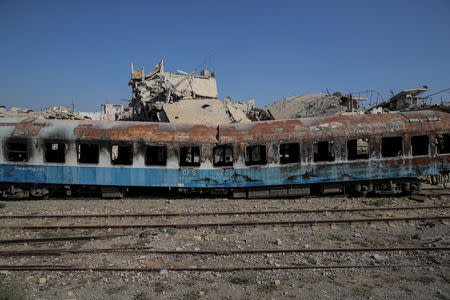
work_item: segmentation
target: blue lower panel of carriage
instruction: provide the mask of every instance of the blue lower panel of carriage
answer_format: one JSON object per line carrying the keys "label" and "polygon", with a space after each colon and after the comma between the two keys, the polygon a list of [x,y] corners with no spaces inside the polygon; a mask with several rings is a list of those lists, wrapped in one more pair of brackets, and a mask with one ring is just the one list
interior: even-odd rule
{"label": "blue lower panel of carriage", "polygon": [[207,188],[240,187],[274,185],[288,185],[322,183],[329,182],[367,180],[389,178],[401,178],[421,176],[436,175],[443,166],[441,161],[430,160],[426,163],[418,164],[403,160],[389,161],[369,161],[353,163],[338,163],[307,165],[297,165],[266,167],[254,167],[238,169],[183,169],[107,167],[82,166],[33,165],[19,164],[0,164],[0,182],[50,184],[83,185],[136,186],[161,187],[202,187]]}

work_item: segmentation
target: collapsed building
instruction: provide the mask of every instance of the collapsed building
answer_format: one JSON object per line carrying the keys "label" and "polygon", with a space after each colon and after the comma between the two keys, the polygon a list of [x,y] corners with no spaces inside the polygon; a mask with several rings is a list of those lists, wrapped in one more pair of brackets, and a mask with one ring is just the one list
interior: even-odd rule
{"label": "collapsed building", "polygon": [[332,94],[334,95],[324,94],[310,94],[291,97],[276,102],[272,105],[267,107],[268,112],[272,118],[277,120],[310,117],[326,116],[339,115],[348,112],[358,111],[359,107],[357,102],[351,95],[343,96],[339,93]]}

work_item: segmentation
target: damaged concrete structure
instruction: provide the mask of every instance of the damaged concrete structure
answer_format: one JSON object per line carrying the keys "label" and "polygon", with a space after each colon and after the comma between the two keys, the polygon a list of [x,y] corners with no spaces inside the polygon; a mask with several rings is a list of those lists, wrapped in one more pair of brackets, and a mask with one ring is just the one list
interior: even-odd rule
{"label": "damaged concrete structure", "polygon": [[425,103],[419,101],[425,99],[418,96],[427,91],[428,91],[428,87],[424,86],[423,88],[411,89],[404,90],[399,93],[394,95],[389,99],[367,110],[371,113],[380,113],[394,111],[402,111],[418,109]]}
{"label": "damaged concrete structure", "polygon": [[135,70],[131,62],[131,78],[128,84],[132,87],[132,97],[130,105],[133,109],[133,119],[144,121],[161,121],[160,113],[164,104],[172,103],[188,99],[217,99],[217,85],[215,77],[215,73],[210,70],[202,70],[199,75],[194,75],[195,70],[190,73],[180,71],[176,73],[164,71],[164,63],[162,59],[154,68],[151,72],[145,73],[144,68],[141,70]]}
{"label": "damaged concrete structure", "polygon": [[341,98],[333,95],[323,94],[310,94],[306,95],[301,95],[288,98],[275,102],[272,106],[268,106],[267,109],[270,115],[276,120],[291,119],[307,117],[327,116],[338,115],[348,111],[348,104]]}

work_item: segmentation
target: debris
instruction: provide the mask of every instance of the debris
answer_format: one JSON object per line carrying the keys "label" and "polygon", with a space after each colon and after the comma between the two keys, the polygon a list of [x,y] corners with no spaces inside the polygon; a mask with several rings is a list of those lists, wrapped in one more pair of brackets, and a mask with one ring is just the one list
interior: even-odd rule
{"label": "debris", "polygon": [[39,279],[39,284],[45,284],[47,281],[48,280],[44,277],[43,277]]}
{"label": "debris", "polygon": [[390,99],[372,107],[368,111],[371,113],[379,113],[379,109],[381,108],[383,112],[412,110],[418,108],[421,106],[419,102],[421,98],[417,96],[428,90],[428,89],[425,85],[423,88],[413,89],[404,90],[397,94],[393,95]]}
{"label": "debris", "polygon": [[408,198],[411,200],[415,200],[414,201],[422,203],[426,201],[428,198],[427,196],[417,195],[412,195]]}
{"label": "debris", "polygon": [[164,275],[168,273],[168,270],[166,269],[161,269],[159,273],[160,275]]}
{"label": "debris", "polygon": [[280,286],[281,284],[280,280],[275,280],[274,283],[275,286]]}
{"label": "debris", "polygon": [[283,244],[281,240],[279,239],[276,240],[276,245],[282,245]]}
{"label": "debris", "polygon": [[203,240],[202,239],[202,237],[197,235],[195,237],[194,235],[194,240],[199,241]]}
{"label": "debris", "polygon": [[150,237],[151,233],[147,231],[140,233],[139,236],[141,238],[146,238]]}
{"label": "debris", "polygon": [[132,87],[132,99],[129,105],[133,108],[135,120],[150,121],[158,121],[160,112],[163,104],[175,102],[187,99],[217,99],[217,85],[215,77],[215,73],[210,70],[202,70],[199,75],[194,75],[195,69],[191,73],[181,72],[176,73],[164,71],[164,61],[162,60],[154,68],[151,72],[145,74],[143,67],[141,71],[135,69],[131,63],[131,78],[128,84]]}
{"label": "debris", "polygon": [[47,109],[42,111],[24,110],[16,107],[12,107],[9,111],[5,109],[0,110],[0,118],[6,118],[25,119],[32,118],[55,119],[61,119],[78,120],[87,119],[87,117],[83,117],[78,113],[73,111],[68,108],[64,107],[51,107]]}
{"label": "debris", "polygon": [[420,234],[417,233],[417,234],[412,235],[411,238],[416,240],[420,240],[421,238]]}
{"label": "debris", "polygon": [[436,224],[429,222],[425,222],[427,223],[420,224],[416,227],[417,229],[422,230],[426,230],[434,227],[435,225]]}
{"label": "debris", "polygon": [[310,95],[305,95],[290,97],[274,103],[272,106],[268,106],[268,111],[273,118],[273,119],[278,120],[298,118],[308,117],[325,116],[338,115],[345,112],[348,108],[343,104],[341,99],[335,96],[324,94],[308,94]]}
{"label": "debris", "polygon": [[373,259],[380,261],[384,261],[388,259],[386,258],[388,257],[384,256],[378,254],[374,254],[373,256],[372,254],[372,258],[375,258]]}

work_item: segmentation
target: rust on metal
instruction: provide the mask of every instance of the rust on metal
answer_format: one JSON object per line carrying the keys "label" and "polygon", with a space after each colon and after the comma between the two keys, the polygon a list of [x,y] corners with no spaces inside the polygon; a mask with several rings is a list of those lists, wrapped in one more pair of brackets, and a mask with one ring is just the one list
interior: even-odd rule
{"label": "rust on metal", "polygon": [[35,226],[0,226],[0,229],[21,230],[47,230],[70,229],[105,229],[109,228],[114,229],[149,228],[172,228],[185,229],[205,227],[239,227],[262,226],[271,226],[308,225],[331,224],[371,223],[388,222],[392,222],[436,220],[445,220],[450,219],[450,216],[423,216],[421,217],[405,217],[383,218],[368,218],[346,219],[311,220],[293,221],[274,221],[252,222],[236,222],[230,223],[226,222],[216,223],[203,223],[181,224],[135,224],[113,225],[57,225]]}
{"label": "rust on metal", "polygon": [[357,212],[382,211],[416,210],[433,209],[448,209],[450,206],[446,205],[441,205],[439,206],[423,206],[383,207],[361,208],[339,209],[326,209],[304,210],[276,210],[254,211],[228,211],[206,212],[196,212],[174,213],[141,213],[135,214],[131,213],[123,214],[70,214],[66,215],[62,214],[46,215],[1,215],[0,219],[23,219],[46,218],[105,218],[118,217],[122,218],[127,217],[167,217],[190,216],[216,216],[223,215],[227,216],[232,215],[254,215],[277,214],[298,214],[321,213],[334,213]]}

